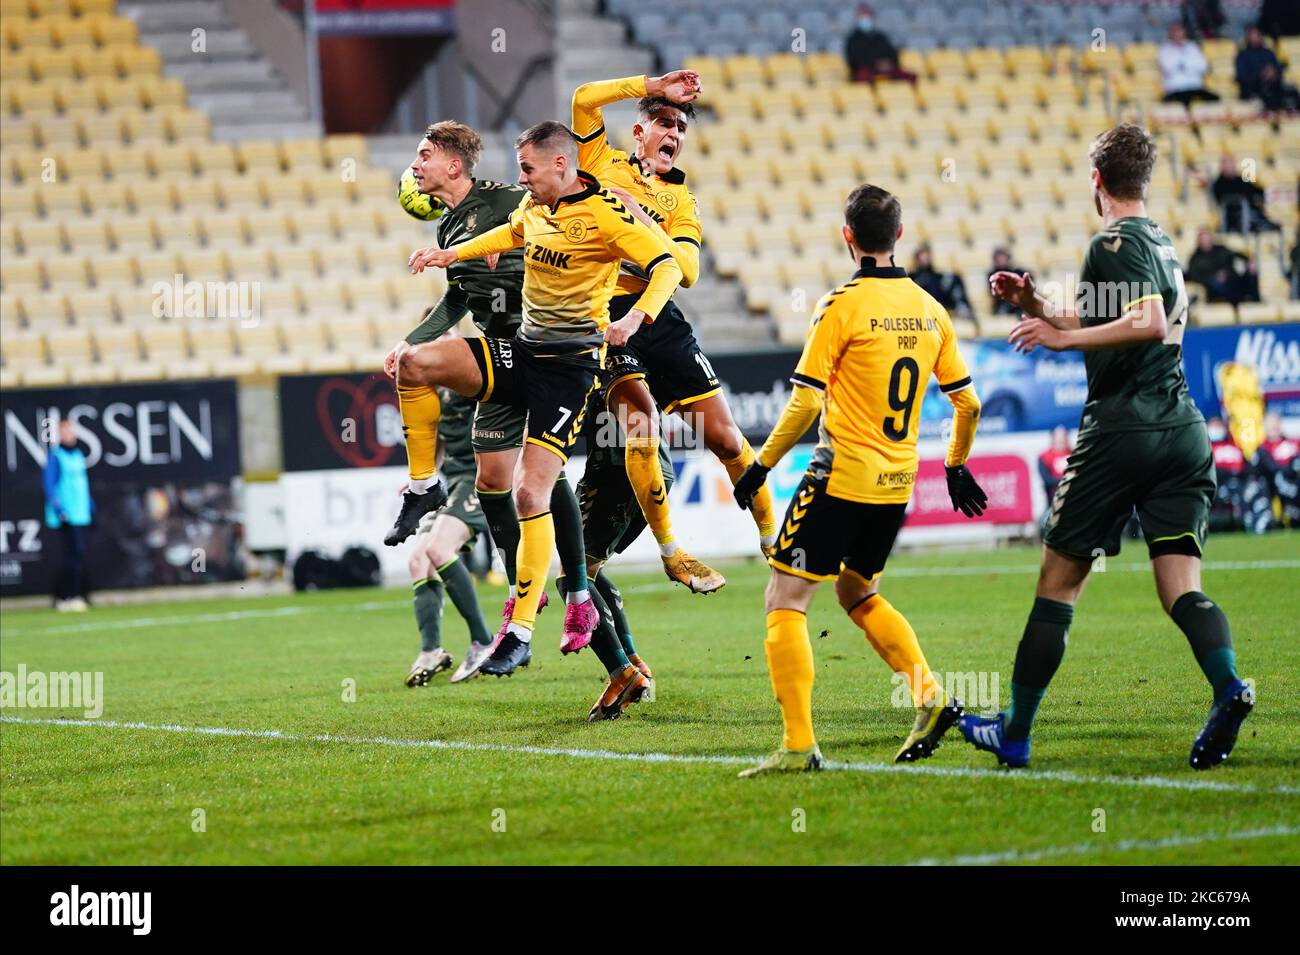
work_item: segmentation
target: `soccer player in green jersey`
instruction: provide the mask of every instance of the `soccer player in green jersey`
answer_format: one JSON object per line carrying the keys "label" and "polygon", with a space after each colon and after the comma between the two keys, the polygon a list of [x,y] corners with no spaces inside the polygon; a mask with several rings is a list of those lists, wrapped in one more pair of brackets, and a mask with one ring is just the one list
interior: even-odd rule
{"label": "soccer player in green jersey", "polygon": [[1075,606],[1096,556],[1118,554],[1123,527],[1135,507],[1143,529],[1161,605],[1185,635],[1214,693],[1209,718],[1193,744],[1189,764],[1198,770],[1215,766],[1231,753],[1240,725],[1254,705],[1253,687],[1238,677],[1228,619],[1217,603],[1201,591],[1201,560],[1215,484],[1214,466],[1204,419],[1190,398],[1182,366],[1181,342],[1188,318],[1188,297],[1172,240],[1146,214],[1145,199],[1156,157],[1155,144],[1141,127],[1123,123],[1097,136],[1090,149],[1092,197],[1104,225],[1087,248],[1074,306],[1055,304],[1036,292],[1032,278],[1001,271],[989,277],[994,295],[1025,313],[1008,337],[1018,351],[1076,349],[1085,352],[1088,392],[1075,448],[1052,501],[1035,600],[1015,657],[1010,709],[991,718],[964,715],[958,723],[967,740],[1013,768],[1028,764],[1034,715],[1063,656]]}
{"label": "soccer player in green jersey", "polygon": [[[424,515],[442,507],[448,497],[435,475],[436,438],[441,405],[436,388],[397,375],[400,349],[436,340],[468,314],[484,335],[509,340],[522,322],[523,252],[518,249],[480,259],[457,260],[449,267],[447,293],[412,332],[386,357],[385,372],[396,379],[411,476],[397,520],[384,542],[394,546],[414,533]],[[481,138],[471,127],[450,120],[431,124],[420,143],[412,167],[421,193],[438,198],[448,209],[438,220],[438,243],[444,248],[477,238],[508,221],[526,193],[521,186],[473,177],[482,148]],[[503,635],[514,608],[517,552],[521,534],[512,495],[513,476],[525,435],[525,412],[504,404],[480,403],[473,420],[472,442],[477,472],[475,485],[484,516],[505,564],[510,586],[498,638]],[[550,504],[555,523],[556,547],[572,587],[566,608],[562,652],[575,652],[588,644],[598,610],[590,604],[583,555],[581,518],[576,497],[562,472],[552,488]],[[546,594],[540,594],[539,610],[547,605]]]}
{"label": "soccer player in green jersey", "polygon": [[475,493],[475,457],[471,442],[471,430],[477,404],[471,399],[442,388],[438,396],[443,408],[439,428],[440,471],[446,482],[448,502],[438,513],[427,515],[421,523],[408,564],[412,579],[414,613],[422,647],[404,682],[409,687],[425,685],[438,673],[452,667],[455,661],[442,644],[442,612],[445,593],[469,628],[470,646],[450,682],[459,682],[475,677],[492,650],[493,638],[484,620],[470,572],[460,557],[488,527]]}

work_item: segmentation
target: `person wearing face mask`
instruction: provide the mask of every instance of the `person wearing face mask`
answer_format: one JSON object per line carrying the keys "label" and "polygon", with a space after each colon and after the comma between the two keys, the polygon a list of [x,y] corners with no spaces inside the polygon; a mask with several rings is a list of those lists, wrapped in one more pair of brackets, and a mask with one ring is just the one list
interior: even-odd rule
{"label": "person wearing face mask", "polygon": [[884,32],[877,29],[873,9],[869,5],[863,4],[858,7],[857,18],[854,30],[846,38],[845,55],[849,68],[851,79],[856,82],[873,82],[878,79],[904,80],[915,85],[917,80],[916,73],[900,69],[898,49]]}

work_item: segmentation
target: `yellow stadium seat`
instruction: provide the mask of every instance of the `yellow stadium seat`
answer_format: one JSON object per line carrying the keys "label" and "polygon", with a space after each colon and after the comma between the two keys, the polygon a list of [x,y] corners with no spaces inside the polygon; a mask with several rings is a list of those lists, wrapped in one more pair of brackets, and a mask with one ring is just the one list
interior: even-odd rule
{"label": "yellow stadium seat", "polygon": [[62,291],[55,292],[41,292],[22,294],[19,299],[21,310],[26,322],[27,327],[34,329],[49,330],[65,327],[69,324],[68,295]]}
{"label": "yellow stadium seat", "polygon": [[224,251],[219,249],[184,251],[181,256],[181,268],[187,281],[214,282],[223,282],[227,280],[228,265]]}
{"label": "yellow stadium seat", "polygon": [[238,145],[237,152],[240,168],[245,174],[256,173],[279,172],[283,166],[279,145],[271,140],[249,140]]}
{"label": "yellow stadium seat", "polygon": [[1218,327],[1236,324],[1237,318],[1232,305],[1227,303],[1206,303],[1202,302],[1192,306],[1190,316],[1191,324],[1201,327]]}
{"label": "yellow stadium seat", "polygon": [[[172,283],[176,275],[184,271],[181,266],[180,256],[174,249],[137,254],[133,258],[139,277],[140,284],[150,287],[159,282]],[[182,274],[182,280],[186,279]]]}
{"label": "yellow stadium seat", "polygon": [[847,79],[847,68],[843,57],[839,54],[827,52],[807,53],[803,57],[808,81],[815,85],[831,85],[844,83]]}
{"label": "yellow stadium seat", "polygon": [[93,21],[79,17],[74,17],[66,16],[50,16],[48,20],[52,36],[59,45],[65,47],[90,45],[95,43],[96,39],[93,27]]}
{"label": "yellow stadium seat", "polygon": [[724,75],[728,85],[734,88],[739,87],[756,87],[763,85],[764,73],[762,62],[758,57],[751,55],[736,55],[723,60]]}
{"label": "yellow stadium seat", "polygon": [[112,324],[116,319],[111,292],[104,290],[95,290],[85,289],[68,296],[68,303],[72,311],[74,324],[84,328],[100,327]]}
{"label": "yellow stadium seat", "polygon": [[77,76],[84,81],[109,80],[118,77],[118,62],[115,51],[89,45],[68,48],[72,56]]}
{"label": "yellow stadium seat", "polygon": [[196,178],[186,182],[176,184],[175,191],[176,198],[182,209],[188,213],[202,213],[214,215],[222,214],[216,211],[223,201],[219,183],[223,181],[215,178]]}
{"label": "yellow stadium seat", "polygon": [[41,207],[47,216],[79,217],[85,211],[83,187],[74,183],[57,182],[39,187],[39,195]]}
{"label": "yellow stadium seat", "polygon": [[199,223],[199,217],[188,214],[163,214],[152,218],[153,231],[157,236],[160,244],[163,248],[199,245],[202,239],[202,230]]}
{"label": "yellow stadium seat", "polygon": [[250,211],[244,217],[250,239],[254,242],[264,242],[279,243],[287,240],[291,236],[290,223],[291,214],[282,209]]}
{"label": "yellow stadium seat", "polygon": [[322,151],[326,164],[341,171],[341,163],[351,160],[354,169],[359,169],[368,157],[368,145],[364,136],[352,134],[326,136],[322,146]]}
{"label": "yellow stadium seat", "polygon": [[243,244],[247,241],[246,228],[243,215],[238,212],[216,212],[196,217],[196,222],[201,228],[205,243],[211,246],[220,247]]}
{"label": "yellow stadium seat", "polygon": [[116,0],[72,0],[73,11],[82,16],[103,15],[111,14],[115,11]]}
{"label": "yellow stadium seat", "polygon": [[231,210],[239,209],[248,210],[263,206],[263,194],[257,179],[249,177],[240,176],[220,179],[217,184],[223,206]]}
{"label": "yellow stadium seat", "polygon": [[778,88],[788,88],[805,83],[806,77],[804,62],[804,54],[782,53],[766,57],[762,62],[763,71],[766,82]]}
{"label": "yellow stadium seat", "polygon": [[[352,185],[336,175],[317,173],[311,177],[300,180],[299,184],[310,201],[319,204],[335,205],[352,202]],[[302,199],[295,192],[277,186],[274,201],[296,204]]]}
{"label": "yellow stadium seat", "polygon": [[273,255],[277,273],[281,279],[300,279],[306,277],[313,277],[319,274],[319,265],[315,251],[309,248],[301,247],[275,248]]}
{"label": "yellow stadium seat", "polygon": [[136,285],[138,277],[134,258],[128,254],[101,254],[91,256],[92,270],[97,288],[106,290],[119,289]]}
{"label": "yellow stadium seat", "polygon": [[151,220],[143,215],[138,217],[120,217],[113,220],[109,226],[115,251],[136,254],[152,251],[157,243]]}
{"label": "yellow stadium seat", "polygon": [[141,103],[149,108],[156,110],[185,108],[186,100],[186,93],[184,85],[180,80],[173,78],[161,78],[154,76],[137,76],[135,80]]}
{"label": "yellow stadium seat", "polygon": [[35,365],[43,365],[46,361],[46,353],[43,335],[39,332],[31,331],[20,331],[6,337],[3,348],[0,352],[5,367],[20,367]]}
{"label": "yellow stadium seat", "polygon": [[51,18],[40,18],[28,20],[8,20],[3,23],[9,45],[16,49],[28,52],[50,47],[54,42]]}
{"label": "yellow stadium seat", "polygon": [[32,59],[31,65],[35,72],[37,80],[47,82],[59,82],[72,80],[74,76],[74,58],[72,49],[58,49],[47,51],[40,56]]}
{"label": "yellow stadium seat", "polygon": [[194,175],[193,148],[187,144],[154,146],[147,151],[148,162],[156,176],[188,180]]}
{"label": "yellow stadium seat", "polygon": [[188,322],[187,332],[195,357],[201,356],[212,359],[229,355],[233,350],[232,322],[225,319],[206,319]]}
{"label": "yellow stadium seat", "polygon": [[225,250],[229,265],[230,273],[234,281],[263,281],[273,273],[268,248],[261,246],[245,246]]}
{"label": "yellow stadium seat", "polygon": [[158,215],[176,208],[176,199],[173,184],[159,180],[135,180],[128,185],[133,208],[139,213]]}
{"label": "yellow stadium seat", "polygon": [[61,255],[65,245],[62,226],[57,222],[45,220],[30,220],[20,224],[18,234],[19,241],[25,255],[35,256]]}
{"label": "yellow stadium seat", "polygon": [[210,119],[206,113],[197,110],[185,109],[169,109],[164,111],[165,120],[172,139],[179,141],[190,140],[205,140],[209,137],[211,129]]}
{"label": "yellow stadium seat", "polygon": [[50,83],[14,81],[7,84],[8,100],[10,108],[17,113],[52,112],[58,104],[57,96],[58,92],[56,84]]}
{"label": "yellow stadium seat", "polygon": [[145,326],[157,323],[161,318],[169,315],[173,309],[172,294],[171,289],[163,289],[161,295],[152,288],[126,288],[118,287],[112,294],[116,308],[124,325]]}
{"label": "yellow stadium seat", "polygon": [[1282,310],[1277,302],[1243,302],[1237,306],[1237,320],[1242,324],[1270,323],[1282,320]]}
{"label": "yellow stadium seat", "polygon": [[82,255],[69,255],[60,257],[47,259],[45,263],[45,273],[50,291],[77,291],[90,284],[90,258]]}
{"label": "yellow stadium seat", "polygon": [[85,18],[92,27],[96,41],[102,46],[125,45],[135,45],[138,41],[138,31],[136,25],[133,21],[117,16],[91,16]]}
{"label": "yellow stadium seat", "polygon": [[125,114],[122,122],[123,132],[133,145],[149,145],[166,143],[170,137],[165,117],[157,113],[136,110]]}
{"label": "yellow stadium seat", "polygon": [[200,174],[208,176],[237,176],[237,158],[233,146],[226,143],[207,142],[190,146],[192,158]]}
{"label": "yellow stadium seat", "polygon": [[294,282],[266,281],[260,287],[260,313],[263,321],[280,321],[298,316],[301,308],[297,287]]}
{"label": "yellow stadium seat", "polygon": [[[85,88],[88,97],[93,98],[103,109],[138,109],[144,105],[137,82],[132,79],[109,78],[100,80],[93,80],[81,85]],[[75,91],[70,90],[64,95],[65,105],[69,103],[69,98]],[[79,105],[87,98],[76,92]]]}
{"label": "yellow stadium seat", "polygon": [[162,64],[161,55],[155,48],[143,46],[133,46],[129,47],[109,47],[115,53],[117,70],[124,76],[157,76],[161,71]]}
{"label": "yellow stadium seat", "polygon": [[283,168],[290,172],[312,175],[319,175],[325,170],[325,161],[321,141],[317,139],[283,141],[279,144]]}
{"label": "yellow stadium seat", "polygon": [[[137,362],[140,357],[140,334],[137,326],[118,325],[93,329],[93,335],[96,349],[103,363],[117,365]],[[150,334],[156,334],[156,329],[152,329]]]}
{"label": "yellow stadium seat", "polygon": [[318,206],[305,208],[286,216],[287,223],[296,241],[303,242],[317,242],[333,240],[336,230],[332,209]]}

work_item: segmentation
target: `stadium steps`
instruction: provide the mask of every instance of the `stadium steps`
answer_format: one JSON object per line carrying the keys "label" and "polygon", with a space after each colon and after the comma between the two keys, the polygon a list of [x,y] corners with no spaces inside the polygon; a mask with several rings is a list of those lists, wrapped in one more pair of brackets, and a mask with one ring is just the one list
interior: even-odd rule
{"label": "stadium steps", "polygon": [[[213,138],[220,141],[268,138],[308,138],[322,135],[321,125],[311,119],[307,106],[300,101],[218,0],[131,0],[119,4],[119,12],[137,22],[141,42],[158,50],[163,58],[165,75],[181,80],[186,85],[191,105],[210,114]],[[205,53],[195,53],[193,30],[204,29]]]}

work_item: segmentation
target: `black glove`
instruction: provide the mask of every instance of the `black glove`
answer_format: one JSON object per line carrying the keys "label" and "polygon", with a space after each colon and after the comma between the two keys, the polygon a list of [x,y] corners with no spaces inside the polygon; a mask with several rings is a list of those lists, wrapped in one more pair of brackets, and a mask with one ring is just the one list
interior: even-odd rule
{"label": "black glove", "polygon": [[735,484],[733,492],[738,505],[743,509],[749,509],[754,496],[763,486],[770,469],[755,460],[745,470]]}
{"label": "black glove", "polygon": [[987,496],[964,465],[945,467],[948,490],[954,511],[959,510],[968,518],[980,516],[987,507],[988,500]]}

